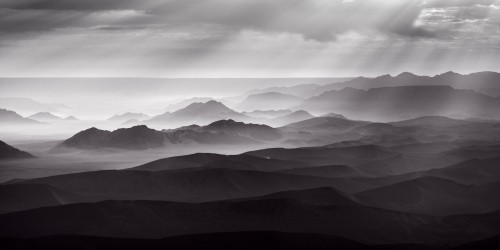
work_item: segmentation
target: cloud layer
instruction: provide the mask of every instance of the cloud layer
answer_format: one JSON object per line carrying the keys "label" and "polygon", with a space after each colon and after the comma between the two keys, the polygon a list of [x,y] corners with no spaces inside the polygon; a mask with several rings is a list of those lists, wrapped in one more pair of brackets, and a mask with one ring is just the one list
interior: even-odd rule
{"label": "cloud layer", "polygon": [[[498,55],[500,40],[500,0],[417,0],[400,1],[384,0],[273,0],[141,0],[5,0],[0,3],[0,69],[0,74],[53,75],[57,66],[64,66],[67,75],[103,75],[127,74],[145,76],[183,76],[195,73],[225,76],[216,69],[237,73],[266,75],[273,70],[283,76],[289,72],[324,75],[331,69],[329,75],[362,74],[376,74],[380,71],[408,70],[413,71],[429,71],[429,66],[422,65],[429,58],[440,54],[438,67],[465,71],[479,69],[498,70],[498,64],[490,61],[490,55]],[[367,69],[377,58],[385,63],[375,70]],[[49,62],[40,67],[25,69],[49,58]],[[347,61],[351,66],[341,65]]]}

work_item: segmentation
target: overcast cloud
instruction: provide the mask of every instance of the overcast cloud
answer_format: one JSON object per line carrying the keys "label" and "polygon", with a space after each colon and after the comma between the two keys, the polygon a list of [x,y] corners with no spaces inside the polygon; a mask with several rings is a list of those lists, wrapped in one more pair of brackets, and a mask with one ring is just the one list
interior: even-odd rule
{"label": "overcast cloud", "polygon": [[491,70],[500,71],[500,64],[497,59],[500,55],[500,0],[309,0],[162,0],[1,0],[0,5],[0,76],[93,76],[202,77],[273,77],[373,75],[406,71],[428,74],[451,70],[467,73],[472,71]]}

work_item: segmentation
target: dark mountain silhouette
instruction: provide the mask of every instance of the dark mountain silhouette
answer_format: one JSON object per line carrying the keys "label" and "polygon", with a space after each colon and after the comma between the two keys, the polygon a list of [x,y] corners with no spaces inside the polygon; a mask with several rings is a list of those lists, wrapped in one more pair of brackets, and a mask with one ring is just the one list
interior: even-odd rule
{"label": "dark mountain silhouette", "polygon": [[169,141],[175,144],[186,144],[219,145],[245,145],[243,146],[259,145],[263,144],[262,142],[251,138],[246,136],[242,136],[237,134],[230,134],[223,132],[214,132],[204,131],[201,127],[198,129],[176,129],[172,131],[166,131],[165,133]]}
{"label": "dark mountain silhouette", "polygon": [[354,119],[377,121],[390,121],[408,119],[424,116],[444,116],[453,117],[458,115],[467,118],[475,118],[496,119],[500,118],[500,99],[475,92],[471,90],[458,90],[448,86],[406,86],[402,87],[392,87],[374,88],[366,90],[355,89],[351,87],[340,90],[329,91],[307,100],[299,108],[314,112],[321,112],[325,113],[332,112],[345,114]]}
{"label": "dark mountain silhouette", "polygon": [[283,137],[280,130],[265,125],[249,124],[232,120],[220,120],[205,126],[192,125],[168,130],[159,131],[151,129],[144,125],[140,125],[129,128],[124,128],[113,131],[100,130],[96,128],[87,129],[78,133],[61,143],[57,148],[62,149],[63,147],[89,150],[95,149],[110,148],[137,150],[141,150],[153,148],[158,148],[174,144],[234,145],[259,145],[267,142],[280,141]]}
{"label": "dark mountain silhouette", "polygon": [[285,160],[292,160],[305,162],[316,166],[335,165],[344,165],[355,166],[369,163],[374,161],[393,158],[399,155],[399,153],[390,151],[389,149],[373,145],[363,145],[360,146],[337,148],[320,147],[302,148],[289,149],[281,148],[272,148],[248,152],[244,154],[265,158]]}
{"label": "dark mountain silhouette", "polygon": [[361,145],[334,145],[336,144],[319,147],[295,148],[286,149],[284,148],[272,148],[248,152],[244,154],[265,158],[285,160],[291,160],[305,162],[317,166],[340,165],[346,165],[352,167],[362,173],[370,175],[374,177],[379,176],[399,175],[408,173],[442,168],[465,161],[473,159],[492,159],[497,158],[500,153],[498,146],[489,146],[473,147],[465,146],[445,151],[440,151],[436,153],[427,154],[415,153],[405,153],[393,148],[379,146],[371,144]]}
{"label": "dark mountain silhouette", "polygon": [[34,158],[34,156],[26,152],[25,152],[13,147],[2,141],[0,141],[0,160],[19,159],[20,159]]}
{"label": "dark mountain silhouette", "polygon": [[6,213],[31,209],[36,208],[61,205],[74,203],[78,203],[87,201],[86,197],[79,196],[66,191],[55,188],[48,185],[30,184],[20,184],[18,185],[0,185],[0,195],[3,199],[0,199],[0,213]]}
{"label": "dark mountain silhouette", "polygon": [[32,125],[43,124],[39,122],[32,119],[26,118],[23,117],[16,113],[16,112],[4,109],[0,109],[0,124],[17,124],[28,125]]}
{"label": "dark mountain silhouette", "polygon": [[450,86],[457,89],[465,89],[474,90],[485,95],[500,96],[500,87],[497,85],[500,81],[500,73],[492,72],[480,72],[464,75],[452,72],[447,72],[433,77],[425,76],[418,76],[408,72],[405,72],[393,77],[388,75],[372,78],[359,77],[342,83],[335,83],[319,87],[313,91],[313,95],[319,95],[326,91],[337,90],[347,87],[365,89],[385,87],[408,86],[424,86],[443,85]]}
{"label": "dark mountain silhouette", "polygon": [[279,130],[270,127],[266,125],[251,124],[247,124],[242,122],[237,122],[233,120],[221,120],[212,123],[202,128],[207,131],[220,131],[231,134],[234,134],[251,137],[250,138],[262,141],[271,141],[280,139],[283,137]]}
{"label": "dark mountain silhouette", "polygon": [[364,174],[352,167],[347,166],[343,165],[332,165],[330,166],[309,167],[303,168],[298,168],[283,170],[280,171],[280,173],[294,174],[301,175],[333,178],[356,177],[360,177],[364,176]]}
{"label": "dark mountain silhouette", "polygon": [[323,187],[319,188],[300,190],[285,191],[257,197],[245,198],[238,201],[264,200],[269,199],[292,200],[299,201],[302,203],[319,206],[358,206],[357,198],[346,193],[341,192],[333,188],[329,187]]}
{"label": "dark mountain silhouette", "polygon": [[42,122],[54,122],[63,121],[64,119],[64,118],[51,114],[53,113],[45,112],[41,112],[37,113],[27,117],[27,118]]}
{"label": "dark mountain silhouette", "polygon": [[[289,250],[307,250],[311,249],[324,250],[338,249],[349,250],[383,250],[387,248],[380,246],[373,247],[343,238],[320,234],[278,232],[266,231],[258,231],[256,232],[237,232],[217,233],[177,236],[160,239],[134,239],[112,238],[85,236],[54,236],[29,239],[0,239],[0,243],[5,250],[36,250],[41,249],[64,250],[68,249],[79,250],[86,250],[90,249],[97,250],[119,249],[136,250],[146,249],[153,250],[176,249],[210,249],[231,250],[236,249],[243,250],[266,249]],[[398,246],[388,246],[387,250],[391,249]],[[424,246],[417,250],[425,250]]]}
{"label": "dark mountain silhouette", "polygon": [[473,213],[482,213],[494,211],[500,208],[500,200],[494,195],[500,186],[498,183],[482,186],[475,186],[459,184],[452,181],[435,177],[423,177],[407,181],[362,192],[355,196],[366,204],[387,209],[423,214],[438,215],[466,214]]}
{"label": "dark mountain silhouette", "polygon": [[263,142],[269,142],[279,140],[283,138],[280,130],[264,125],[253,124],[233,121],[235,120],[220,120],[205,126],[192,125],[169,130],[163,130],[172,143],[185,143],[194,142],[202,144],[250,145],[255,144],[260,144]]}
{"label": "dark mountain silhouette", "polygon": [[79,204],[51,207],[0,215],[0,238],[15,237],[20,238],[63,235],[80,235],[131,238],[160,238],[168,236],[220,232],[259,231],[266,230],[290,232],[306,232],[333,235],[373,244],[387,244],[418,243],[455,245],[499,234],[497,226],[500,218],[496,213],[477,215],[466,215],[441,218],[388,211],[355,205],[331,206],[320,206],[294,199],[292,194],[292,199],[256,199],[244,201],[227,201],[197,204],[193,204],[153,201],[109,201],[90,204]]}
{"label": "dark mountain silhouette", "polygon": [[420,117],[413,119],[390,123],[396,126],[431,126],[438,127],[443,126],[447,127],[454,126],[460,126],[467,125],[475,123],[475,122],[464,120],[454,119],[446,117],[440,116],[423,116],[425,117]]}
{"label": "dark mountain silhouette", "polygon": [[166,125],[170,125],[171,127],[182,126],[192,124],[205,125],[219,120],[230,119],[240,121],[249,119],[248,117],[229,108],[217,101],[209,101],[205,103],[193,103],[182,109],[176,111],[172,113],[168,112],[158,116],[156,116],[146,122],[149,124]]}
{"label": "dark mountain silhouette", "polygon": [[299,105],[303,101],[301,98],[291,95],[284,94],[276,92],[267,92],[269,93],[255,94],[249,96],[243,101],[237,105],[237,109],[246,111],[261,110],[265,110],[270,108],[277,109],[288,109],[295,106]]}
{"label": "dark mountain silhouette", "polygon": [[94,200],[154,200],[192,202],[201,202],[239,198],[252,197],[282,191],[323,187],[333,187],[346,192],[363,190],[364,185],[348,180],[339,179],[335,181],[329,178],[296,175],[249,170],[239,170],[223,168],[215,168],[215,166],[201,167],[197,169],[186,169],[150,172],[151,171],[138,171],[132,170],[88,172],[47,177],[23,181],[9,185],[40,184],[46,185]]}
{"label": "dark mountain silhouette", "polygon": [[58,145],[59,148],[63,147],[88,150],[104,148],[112,148],[136,150],[142,150],[146,149],[164,147],[167,141],[165,133],[151,129],[143,125],[129,128],[120,129],[113,131],[100,130],[96,128],[91,128],[78,133]]}
{"label": "dark mountain silhouette", "polygon": [[235,169],[259,170],[266,171],[271,171],[296,168],[305,168],[312,167],[311,165],[303,162],[284,160],[269,159],[248,155],[224,155],[216,154],[198,153],[190,155],[172,157],[158,160],[133,168],[134,170],[157,171],[196,168],[200,168],[207,165],[214,166],[227,162],[232,163],[228,168]]}
{"label": "dark mountain silhouette", "polygon": [[492,250],[499,249],[500,247],[500,235],[496,236],[485,239],[483,239],[476,241],[464,244],[460,246],[453,248],[453,250],[478,250],[476,249]]}
{"label": "dark mountain silhouette", "polygon": [[443,168],[439,169],[433,169],[426,172],[426,175],[440,177],[450,179],[461,183],[470,184],[483,184],[493,182],[500,182],[500,169],[497,167],[500,166],[500,158],[488,159],[478,159],[474,158],[474,159],[469,160]]}
{"label": "dark mountain silhouette", "polygon": [[299,110],[292,113],[274,118],[267,122],[267,123],[277,127],[286,125],[292,123],[298,122],[314,118],[314,116],[309,113],[308,112],[303,110]]}
{"label": "dark mountain silhouette", "polygon": [[[351,81],[353,87],[307,86],[252,92],[246,101],[261,105],[270,104],[256,111],[239,113],[218,102],[190,103],[196,99],[187,100],[182,109],[147,120],[128,119],[128,124],[153,124],[156,130],[143,125],[110,131],[93,128],[82,131],[55,147],[52,152],[68,148],[100,151],[82,152],[68,150],[66,154],[44,156],[44,149],[57,144],[44,136],[31,137],[31,130],[17,140],[17,126],[5,127],[4,137],[24,143],[22,148],[39,154],[41,159],[1,161],[0,169],[4,180],[13,179],[0,185],[0,242],[3,248],[71,248],[71,244],[81,248],[169,248],[182,247],[237,246],[267,248],[258,241],[279,237],[289,246],[340,248],[366,249],[452,249],[457,246],[482,249],[488,244],[495,244],[500,231],[500,121],[500,97],[495,97],[497,73],[482,73],[465,76],[450,72],[434,77],[420,77],[407,72],[395,77],[387,75],[373,79],[359,78]],[[236,155],[198,153],[161,159],[128,169],[81,172],[90,169],[109,169],[121,161],[128,167],[131,162],[165,154],[172,155],[181,152],[235,152],[246,148],[265,148]],[[33,157],[26,153],[0,143],[0,156]],[[10,111],[0,110],[0,121],[7,119],[31,121]],[[286,109],[273,105],[273,95],[280,106],[290,97],[300,103]],[[329,89],[305,101],[300,99],[312,94],[313,89]],[[246,95],[223,99],[233,104],[241,102]],[[76,128],[80,123],[65,122],[66,127]],[[312,118],[309,112],[326,115]],[[38,129],[60,128],[46,125]],[[132,152],[123,150],[149,150],[145,152]],[[475,78],[480,83],[473,87]],[[300,92],[296,97],[289,95]]]}
{"label": "dark mountain silhouette", "polygon": [[108,118],[109,121],[124,122],[128,121],[129,120],[146,120],[150,118],[151,117],[145,114],[141,113],[139,113],[127,112],[127,113],[111,116],[113,117]]}
{"label": "dark mountain silhouette", "polygon": [[[500,152],[498,148],[493,146],[473,147],[466,146],[434,154],[413,154],[397,153],[392,157],[375,160],[363,164],[355,165],[357,169],[364,172],[379,176],[397,175],[414,172],[433,170],[437,171],[446,167],[469,160],[476,159],[492,159],[497,158]],[[395,153],[389,148],[385,149]]]}
{"label": "dark mountain silhouette", "polygon": [[[467,185],[482,185],[496,182],[500,182],[500,172],[497,166],[499,166],[500,162],[500,158],[486,159],[481,159],[474,158],[444,167],[424,171],[414,172],[406,174],[396,175],[380,178],[377,180],[382,186],[427,176],[437,177],[450,180]],[[368,181],[372,183],[374,182]]]}
{"label": "dark mountain silhouette", "polygon": [[435,154],[444,152],[459,148],[460,146],[461,145],[450,142],[436,142],[434,143],[419,143],[405,144],[392,147],[390,149],[394,151],[400,152],[406,154]]}

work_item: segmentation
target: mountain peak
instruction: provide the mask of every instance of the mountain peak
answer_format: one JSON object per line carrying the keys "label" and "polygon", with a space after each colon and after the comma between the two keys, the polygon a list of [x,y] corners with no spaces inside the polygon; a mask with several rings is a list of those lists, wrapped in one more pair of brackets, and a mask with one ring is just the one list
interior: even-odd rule
{"label": "mountain peak", "polygon": [[452,71],[449,71],[447,72],[436,76],[441,77],[457,77],[462,76],[462,75]]}
{"label": "mountain peak", "polygon": [[390,79],[393,77],[389,74],[384,74],[386,75],[382,75],[375,78],[376,79],[380,79],[378,80],[383,79]]}
{"label": "mountain peak", "polygon": [[228,120],[222,120],[216,121],[208,125],[209,127],[212,126],[221,126],[230,124],[230,125],[238,123],[238,122],[235,121],[231,119],[226,119]]}
{"label": "mountain peak", "polygon": [[330,117],[343,119],[348,120],[348,118],[343,115],[335,113],[329,113],[322,116],[323,117]]}
{"label": "mountain peak", "polygon": [[48,120],[62,120],[64,119],[60,117],[53,114],[49,112],[39,112],[27,117],[31,119]]}
{"label": "mountain peak", "polygon": [[70,121],[75,121],[80,120],[74,116],[69,116],[64,119]]}
{"label": "mountain peak", "polygon": [[134,126],[128,129],[135,130],[149,130],[150,128],[145,125],[136,125],[138,126]]}
{"label": "mountain peak", "polygon": [[246,116],[231,109],[226,106],[223,103],[213,100],[204,103],[200,102],[193,103],[184,108],[183,108],[172,113],[167,113],[154,117],[148,121],[151,124],[165,123],[172,127],[177,126],[177,127],[184,126],[191,124],[209,124],[215,121],[227,119],[238,119],[246,117]]}
{"label": "mountain peak", "polygon": [[207,108],[205,107],[212,108],[223,108],[230,109],[222,103],[214,100],[209,100],[211,101],[203,102],[196,102],[189,105],[183,109],[182,109],[178,111],[194,108]]}
{"label": "mountain peak", "polygon": [[293,113],[289,114],[290,116],[301,115],[305,115],[310,116],[308,115],[312,116],[310,113],[304,110],[299,110],[295,111]]}
{"label": "mountain peak", "polygon": [[400,78],[414,77],[416,77],[418,76],[410,72],[403,72],[395,77]]}

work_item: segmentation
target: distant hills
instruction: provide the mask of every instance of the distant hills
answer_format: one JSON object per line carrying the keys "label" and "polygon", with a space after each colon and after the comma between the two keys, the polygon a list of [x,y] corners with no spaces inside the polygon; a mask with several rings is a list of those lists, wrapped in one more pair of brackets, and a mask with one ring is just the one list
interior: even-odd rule
{"label": "distant hills", "polygon": [[189,98],[173,103],[168,105],[165,109],[166,112],[173,112],[184,108],[194,103],[205,103],[211,101],[215,101],[215,99],[210,97],[192,97],[194,98]]}
{"label": "distant hills", "polygon": [[[305,92],[306,93],[313,91],[320,87],[322,85],[314,84],[300,84],[295,86],[287,87],[273,87],[258,89],[251,90],[246,92],[245,95],[248,95],[246,96],[261,94],[273,92],[281,93],[286,95],[299,96],[303,96]],[[344,81],[350,80],[349,78],[345,78]],[[335,81],[338,82],[343,82],[341,81]]]}
{"label": "distant hills", "polygon": [[27,118],[35,120],[42,122],[51,122],[64,121],[65,119],[61,117],[51,114],[53,113],[47,112],[40,112],[38,113],[37,113],[27,117]]}
{"label": "distant hills", "polygon": [[[303,84],[287,87],[273,87],[250,90],[240,96],[232,98],[222,98],[217,101],[210,97],[193,97],[178,101],[164,108],[155,106],[153,110],[166,110],[164,114],[154,117],[139,112],[115,115],[108,120],[119,121],[120,124],[135,125],[143,124],[152,125],[159,129],[180,127],[192,124],[205,125],[221,119],[231,119],[244,122],[263,123],[274,126],[283,126],[285,122],[268,121],[295,111],[303,110],[315,116],[331,113],[336,113],[356,120],[387,121],[405,120],[422,116],[445,116],[462,119],[500,119],[500,115],[497,111],[500,106],[500,87],[496,84],[500,82],[500,73],[492,72],[479,72],[466,75],[450,72],[434,76],[417,76],[407,71],[396,76],[385,75],[373,78],[360,77],[352,79],[331,79],[331,83],[327,84],[328,79],[322,79],[320,84]],[[71,107],[61,104],[42,103],[28,98],[4,97],[0,99],[0,107],[23,114],[40,112],[31,118],[43,122],[60,120],[52,114],[72,114]],[[296,79],[290,79],[290,83],[298,83]],[[241,113],[235,111],[246,111]]]}
{"label": "distant hills", "polygon": [[108,117],[108,121],[125,122],[131,120],[139,120],[137,121],[145,120],[150,118],[151,117],[145,114],[141,113],[138,113],[128,112],[119,115],[115,115],[109,118]]}
{"label": "distant hills", "polygon": [[0,109],[0,125],[3,124],[9,124],[14,125],[18,124],[27,125],[34,125],[41,124],[41,123],[32,119],[22,117],[22,116],[13,111],[8,110],[4,109]]}
{"label": "distant hills", "polygon": [[41,102],[31,99],[27,98],[11,97],[2,97],[0,100],[0,108],[11,110],[25,114],[32,114],[38,112],[53,112],[57,113],[64,112],[62,113],[68,112],[71,108],[63,104],[53,103],[45,103]]}
{"label": "distant hills", "polygon": [[460,117],[468,118],[472,117],[489,119],[493,118],[500,119],[500,99],[475,92],[471,90],[458,90],[448,86],[405,86],[403,87],[392,87],[374,88],[366,90],[347,88],[340,90],[327,91],[320,95],[307,100],[299,107],[302,109],[318,112],[328,113],[333,112],[347,115],[352,118],[357,119],[374,121],[401,120],[414,118],[424,116],[437,116]]}
{"label": "distant hills", "polygon": [[39,112],[34,114],[27,117],[22,116],[13,111],[2,109],[0,109],[0,124],[13,125],[17,124],[20,125],[37,125],[49,123],[79,121],[79,119],[74,116],[68,116],[64,118],[53,114],[49,112]]}
{"label": "distant hills", "polygon": [[327,91],[338,90],[348,87],[360,89],[365,89],[386,87],[409,86],[433,86],[438,85],[449,86],[458,89],[464,89],[473,90],[486,95],[496,96],[500,96],[500,88],[498,84],[500,81],[500,73],[494,72],[478,72],[467,75],[463,75],[453,72],[447,72],[433,77],[427,76],[418,76],[407,71],[396,76],[385,75],[374,78],[370,78],[360,77],[340,83],[335,83],[322,86],[315,89],[312,95],[319,95]]}
{"label": "distant hills", "polygon": [[277,127],[286,125],[291,123],[298,122],[314,118],[314,116],[308,112],[303,110],[299,110],[292,113],[276,117],[268,121],[267,122],[267,123]]}
{"label": "distant hills", "polygon": [[78,121],[81,120],[76,117],[74,116],[69,116],[65,118],[64,119],[64,120],[69,121]]}
{"label": "distant hills", "polygon": [[261,118],[270,119],[275,118],[293,113],[293,111],[284,109],[286,110],[256,110],[249,112],[242,112],[242,114],[252,117],[257,118]]}
{"label": "distant hills", "polygon": [[300,98],[292,95],[284,94],[276,92],[266,92],[268,93],[254,94],[249,96],[235,107],[240,110],[248,111],[259,110],[266,110],[271,108],[274,109],[287,109],[301,104],[303,100]]}
{"label": "distant hills", "polygon": [[22,159],[33,158],[34,158],[34,156],[26,152],[25,152],[13,147],[2,141],[0,141],[0,160]]}
{"label": "distant hills", "polygon": [[296,122],[288,124],[283,128],[290,129],[306,131],[313,132],[318,132],[339,133],[348,131],[355,128],[370,124],[370,122],[349,120],[349,119],[336,116],[324,116],[320,117],[317,117]]}

